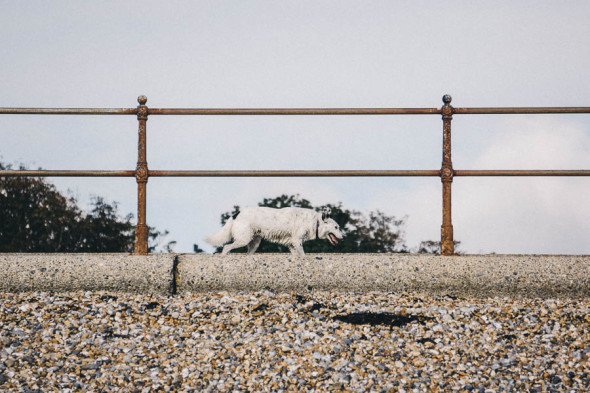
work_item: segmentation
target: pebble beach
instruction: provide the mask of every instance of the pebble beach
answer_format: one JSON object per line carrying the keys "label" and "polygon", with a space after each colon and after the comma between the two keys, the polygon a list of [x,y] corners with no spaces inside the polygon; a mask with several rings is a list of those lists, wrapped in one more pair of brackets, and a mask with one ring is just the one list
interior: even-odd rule
{"label": "pebble beach", "polygon": [[191,293],[173,296],[98,292],[52,293],[48,292],[0,293],[0,392],[414,392],[590,392],[590,299],[463,298],[412,294],[371,292],[359,294],[337,292],[279,293],[260,291]]}

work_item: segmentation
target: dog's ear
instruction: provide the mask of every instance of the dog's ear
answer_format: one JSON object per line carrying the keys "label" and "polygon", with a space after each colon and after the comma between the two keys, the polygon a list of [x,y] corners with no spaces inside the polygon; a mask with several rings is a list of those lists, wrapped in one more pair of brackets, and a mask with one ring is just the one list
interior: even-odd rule
{"label": "dog's ear", "polygon": [[322,210],[322,220],[324,220],[330,217],[331,211],[331,209],[327,207],[324,207]]}

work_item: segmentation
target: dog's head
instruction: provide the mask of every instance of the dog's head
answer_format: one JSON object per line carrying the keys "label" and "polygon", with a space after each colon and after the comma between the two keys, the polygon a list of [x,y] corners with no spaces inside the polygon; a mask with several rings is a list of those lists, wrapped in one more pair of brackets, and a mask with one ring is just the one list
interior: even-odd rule
{"label": "dog's head", "polygon": [[332,245],[337,245],[339,240],[343,239],[344,235],[337,222],[330,218],[326,218],[322,217],[322,219],[318,221],[317,236],[320,239],[328,239]]}

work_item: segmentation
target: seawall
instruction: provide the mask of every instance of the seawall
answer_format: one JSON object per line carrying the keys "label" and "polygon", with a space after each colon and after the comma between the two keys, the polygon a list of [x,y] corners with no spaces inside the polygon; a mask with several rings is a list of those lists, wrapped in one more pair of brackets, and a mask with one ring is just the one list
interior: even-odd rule
{"label": "seawall", "polygon": [[346,292],[407,292],[466,297],[537,297],[541,298],[564,297],[578,298],[590,296],[590,256],[554,255],[466,255],[447,257],[432,255],[386,254],[309,254],[302,258],[295,258],[288,254],[257,254],[250,256],[235,254],[226,256],[199,254],[156,254],[145,256],[122,254],[0,254],[0,292],[52,291],[57,292],[84,291],[103,291],[163,294],[216,291],[255,291],[266,290],[277,292],[339,291]]}

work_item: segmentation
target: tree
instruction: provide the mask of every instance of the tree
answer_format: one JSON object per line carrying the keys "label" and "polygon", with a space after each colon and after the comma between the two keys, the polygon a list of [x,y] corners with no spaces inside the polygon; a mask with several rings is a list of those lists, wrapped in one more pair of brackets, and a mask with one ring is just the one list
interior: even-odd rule
{"label": "tree", "polygon": [[[403,229],[404,219],[397,219],[392,216],[388,216],[381,211],[370,212],[368,216],[358,211],[345,209],[340,202],[336,205],[331,204],[314,207],[309,200],[302,198],[298,195],[283,195],[273,198],[264,198],[259,206],[271,207],[275,208],[292,207],[312,208],[319,212],[326,207],[331,209],[331,216],[340,226],[345,231],[346,235],[343,240],[339,242],[338,246],[334,247],[324,240],[312,240],[305,243],[305,251],[311,253],[404,253],[409,252],[404,242],[404,233]],[[275,253],[288,251],[287,247],[262,240],[257,252]],[[240,206],[234,206],[233,211],[221,214],[221,224],[224,225],[229,218],[237,216]],[[245,252],[245,249],[241,249],[237,252]],[[218,252],[222,249],[218,248]]]}
{"label": "tree", "polygon": [[204,250],[199,247],[197,243],[193,244],[193,252],[196,253],[204,253]]}
{"label": "tree", "polygon": [[[416,251],[417,253],[432,254],[441,254],[441,241],[436,241],[429,240],[427,241],[421,241]],[[461,254],[461,251],[457,250],[461,242],[459,241],[454,241],[454,249],[456,254]]]}
{"label": "tree", "polygon": [[[83,212],[78,206],[75,198],[65,196],[58,192],[55,186],[40,178],[16,177],[0,177],[0,252],[132,252],[134,247],[135,228],[131,221],[134,215],[130,214],[120,218],[117,203],[108,204],[101,196],[92,197],[90,212]],[[154,252],[169,231],[160,232],[149,226],[148,235],[148,252]],[[164,250],[171,251],[175,242],[171,241],[164,245]],[[9,165],[5,166],[0,162],[0,169],[11,169]]]}

